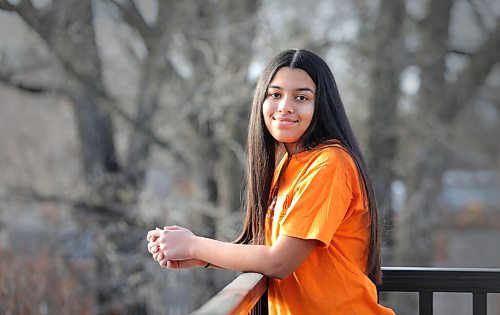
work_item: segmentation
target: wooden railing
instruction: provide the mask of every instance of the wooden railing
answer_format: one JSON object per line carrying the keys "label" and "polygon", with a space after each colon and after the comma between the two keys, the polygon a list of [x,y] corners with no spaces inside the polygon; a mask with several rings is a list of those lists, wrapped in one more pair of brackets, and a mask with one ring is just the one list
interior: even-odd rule
{"label": "wooden railing", "polygon": [[263,294],[267,291],[267,278],[261,274],[257,273],[243,273],[224,288],[211,299],[198,309],[191,315],[226,315],[249,314],[256,315],[267,314],[267,294]]}
{"label": "wooden railing", "polygon": [[[487,293],[500,293],[500,269],[472,269],[438,268],[402,267],[383,267],[383,284],[378,287],[379,291],[388,292],[417,292],[419,296],[419,315],[433,315],[433,292],[465,292],[472,293],[473,297],[472,315],[487,315]],[[267,314],[267,294],[265,294],[267,286],[267,278],[257,273],[243,273],[199,309],[191,314],[204,315]]]}

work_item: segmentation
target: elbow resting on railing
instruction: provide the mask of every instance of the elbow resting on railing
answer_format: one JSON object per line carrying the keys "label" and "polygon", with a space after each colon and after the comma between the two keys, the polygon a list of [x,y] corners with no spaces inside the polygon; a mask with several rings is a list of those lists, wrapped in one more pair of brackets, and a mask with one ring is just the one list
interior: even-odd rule
{"label": "elbow resting on railing", "polygon": [[279,280],[284,279],[291,275],[293,273],[294,269],[287,264],[282,262],[277,261],[279,262],[271,262],[268,271],[263,273],[266,276],[270,278],[281,279]]}
{"label": "elbow resting on railing", "polygon": [[263,267],[259,272],[266,276],[270,278],[279,279],[284,279],[291,275],[299,266],[302,261],[299,261],[292,259],[287,255],[283,255],[274,250],[270,247],[268,250],[268,254],[265,260]]}

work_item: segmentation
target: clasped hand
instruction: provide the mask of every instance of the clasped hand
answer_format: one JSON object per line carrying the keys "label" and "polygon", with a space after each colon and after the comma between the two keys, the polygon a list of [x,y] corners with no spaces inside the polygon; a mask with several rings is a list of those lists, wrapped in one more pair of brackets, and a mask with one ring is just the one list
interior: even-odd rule
{"label": "clasped hand", "polygon": [[192,259],[190,251],[190,246],[195,237],[195,235],[188,229],[177,226],[166,226],[162,229],[157,228],[154,230],[150,230],[147,234],[148,250],[152,255],[154,260],[158,262],[163,267],[174,269],[183,268],[187,268],[204,265],[203,261],[196,259]]}

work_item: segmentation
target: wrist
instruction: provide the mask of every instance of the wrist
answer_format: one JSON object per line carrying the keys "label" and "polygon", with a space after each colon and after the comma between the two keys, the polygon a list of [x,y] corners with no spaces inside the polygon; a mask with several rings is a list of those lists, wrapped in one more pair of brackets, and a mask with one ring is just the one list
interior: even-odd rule
{"label": "wrist", "polygon": [[[188,252],[190,256],[190,258],[201,260],[203,264],[203,260],[199,257],[198,249],[198,245],[200,237],[194,235],[190,243],[189,250]],[[201,265],[204,266],[204,265],[205,264]]]}

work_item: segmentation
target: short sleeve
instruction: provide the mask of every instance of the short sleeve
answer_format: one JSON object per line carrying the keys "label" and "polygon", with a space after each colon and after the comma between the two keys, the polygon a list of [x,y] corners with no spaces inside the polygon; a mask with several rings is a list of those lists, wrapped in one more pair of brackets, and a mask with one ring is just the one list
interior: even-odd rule
{"label": "short sleeve", "polygon": [[348,173],[342,163],[335,159],[330,159],[325,163],[311,167],[304,173],[298,181],[294,189],[292,199],[285,215],[279,224],[281,225],[279,234],[305,239],[313,239],[321,241],[323,247],[328,247],[336,231],[342,222],[348,211],[352,198],[352,190],[349,184],[348,177]]}

